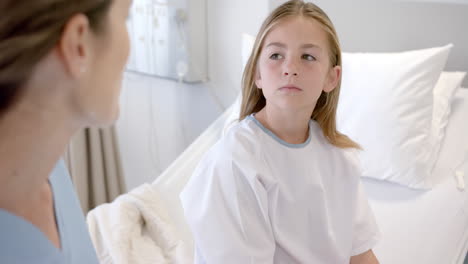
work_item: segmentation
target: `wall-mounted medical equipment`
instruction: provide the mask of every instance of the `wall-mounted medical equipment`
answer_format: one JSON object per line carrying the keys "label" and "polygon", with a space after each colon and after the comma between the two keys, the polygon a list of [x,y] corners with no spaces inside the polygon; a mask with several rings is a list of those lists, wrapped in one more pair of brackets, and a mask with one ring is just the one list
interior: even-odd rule
{"label": "wall-mounted medical equipment", "polygon": [[132,44],[127,70],[187,82],[198,82],[207,80],[207,43],[206,10],[206,0],[135,0],[132,7],[130,17],[127,23]]}

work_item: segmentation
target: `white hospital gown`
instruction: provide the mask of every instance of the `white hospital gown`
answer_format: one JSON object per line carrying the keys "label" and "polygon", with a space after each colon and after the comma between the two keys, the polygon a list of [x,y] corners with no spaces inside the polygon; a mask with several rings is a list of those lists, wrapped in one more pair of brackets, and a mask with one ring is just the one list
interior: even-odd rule
{"label": "white hospital gown", "polygon": [[192,231],[196,248],[195,253],[195,263],[223,264],[256,263],[290,263],[349,263],[350,257],[372,249],[378,240],[379,232],[360,182],[360,170],[356,156],[351,151],[337,148],[329,144],[315,121],[310,121],[309,139],[303,144],[288,144],[277,137],[270,131],[264,127],[251,115],[234,127],[204,156],[181,195],[181,199],[187,221]]}

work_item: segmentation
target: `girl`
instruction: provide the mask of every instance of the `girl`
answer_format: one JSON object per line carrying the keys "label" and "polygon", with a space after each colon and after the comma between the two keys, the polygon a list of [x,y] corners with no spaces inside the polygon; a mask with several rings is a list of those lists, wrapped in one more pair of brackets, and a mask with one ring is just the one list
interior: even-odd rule
{"label": "girl", "polygon": [[63,162],[59,160],[73,134],[84,126],[109,124],[115,120],[118,114],[118,99],[120,92],[120,82],[129,51],[129,44],[126,22],[131,0],[1,0],[0,5],[0,241],[0,263],[18,264],[23,263],[48,264],[57,263],[99,263],[88,233],[82,211]]}
{"label": "girl", "polygon": [[187,221],[192,231],[196,248],[195,263],[288,263],[379,263],[371,250],[378,240],[378,230],[360,183],[360,169],[351,149],[359,149],[358,145],[336,130],[335,117],[340,87],[341,69],[341,52],[334,27],[325,13],[314,4],[296,0],[287,2],[274,10],[262,25],[243,76],[243,93],[240,117],[240,123],[233,127],[204,157],[182,193],[181,198]]}

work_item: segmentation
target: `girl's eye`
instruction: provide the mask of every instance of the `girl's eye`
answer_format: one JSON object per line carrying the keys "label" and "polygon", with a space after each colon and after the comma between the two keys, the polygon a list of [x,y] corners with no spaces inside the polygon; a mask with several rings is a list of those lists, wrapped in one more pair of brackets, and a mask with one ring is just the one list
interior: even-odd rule
{"label": "girl's eye", "polygon": [[314,61],[317,59],[313,56],[308,54],[305,54],[301,57],[304,59],[310,61]]}
{"label": "girl's eye", "polygon": [[284,58],[282,57],[283,56],[277,53],[273,54],[270,56],[270,59],[277,60]]}

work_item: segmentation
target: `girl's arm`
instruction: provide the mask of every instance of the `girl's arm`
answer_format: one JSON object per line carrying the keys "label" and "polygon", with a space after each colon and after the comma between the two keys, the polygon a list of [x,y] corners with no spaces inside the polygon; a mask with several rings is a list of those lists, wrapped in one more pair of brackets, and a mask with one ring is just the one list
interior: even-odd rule
{"label": "girl's arm", "polygon": [[352,256],[350,260],[350,264],[379,264],[379,262],[371,249],[361,254],[354,256]]}
{"label": "girl's arm", "polygon": [[262,184],[257,178],[257,171],[255,165],[243,161],[240,165],[234,160],[225,157],[221,153],[218,157],[214,155],[202,162],[190,180],[182,194],[181,198],[187,222],[191,228],[196,248],[196,263],[218,264],[217,263],[229,264],[248,263],[269,264],[273,263],[275,247],[275,242],[268,215],[268,208],[267,193]]}
{"label": "girl's arm", "polygon": [[378,229],[377,224],[372,211],[370,207],[362,185],[359,181],[358,187],[354,223],[354,230],[353,245],[351,253],[351,264],[372,264],[379,263],[372,250],[376,245],[380,238],[380,233]]}

